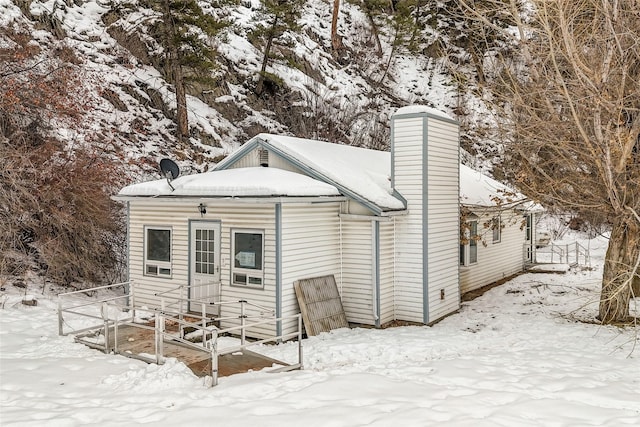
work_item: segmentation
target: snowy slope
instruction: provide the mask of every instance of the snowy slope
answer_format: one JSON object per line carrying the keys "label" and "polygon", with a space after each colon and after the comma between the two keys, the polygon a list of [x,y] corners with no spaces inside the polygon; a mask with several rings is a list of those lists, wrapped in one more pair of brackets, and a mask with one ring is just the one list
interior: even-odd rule
{"label": "snowy slope", "polygon": [[[86,134],[97,134],[115,140],[116,149],[124,151],[133,168],[152,169],[160,157],[175,158],[182,168],[191,171],[201,171],[261,131],[324,139],[355,145],[380,147],[388,143],[388,125],[390,114],[402,105],[419,103],[451,111],[455,97],[440,64],[434,59],[400,49],[390,60],[392,36],[380,21],[381,56],[375,55],[369,20],[360,8],[351,2],[342,2],[338,30],[348,53],[348,60],[340,61],[332,55],[329,30],[331,5],[321,0],[306,1],[300,21],[301,31],[284,35],[285,46],[277,49],[267,71],[276,74],[285,82],[286,88],[280,95],[265,100],[256,98],[253,88],[261,65],[262,51],[249,42],[249,32],[259,23],[256,19],[259,0],[244,1],[229,9],[229,16],[234,25],[216,43],[219,67],[214,74],[217,84],[209,88],[194,88],[188,97],[188,110],[192,136],[185,146],[176,141],[172,118],[175,100],[173,88],[155,67],[159,46],[145,31],[148,22],[155,18],[154,12],[135,0],[93,0],[74,2],[57,0],[18,2],[14,0],[0,0],[0,25],[29,33],[43,50],[43,57],[62,46],[70,47],[78,58],[77,72],[83,76],[94,108],[86,112],[85,127],[71,132],[60,131],[61,136],[81,141]],[[0,47],[8,42],[6,36],[0,32]],[[141,53],[140,46],[148,50]]]}

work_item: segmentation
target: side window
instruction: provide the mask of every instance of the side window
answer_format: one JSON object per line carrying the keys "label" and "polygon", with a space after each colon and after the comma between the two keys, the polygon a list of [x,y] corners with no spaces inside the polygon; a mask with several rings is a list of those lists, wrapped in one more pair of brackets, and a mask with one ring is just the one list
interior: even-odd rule
{"label": "side window", "polygon": [[171,277],[171,236],[172,232],[171,228],[155,227],[149,226],[145,227],[144,238],[145,236],[144,258],[144,275]]}
{"label": "side window", "polygon": [[233,258],[231,277],[231,284],[238,285],[263,288],[264,283],[264,268],[263,264],[264,256],[264,230],[251,230],[233,229],[231,238]]}
{"label": "side window", "polygon": [[501,240],[501,230],[502,226],[501,221],[501,217],[499,216],[495,216],[497,217],[492,218],[491,225],[492,229],[493,237],[492,239],[493,243],[499,243]]}

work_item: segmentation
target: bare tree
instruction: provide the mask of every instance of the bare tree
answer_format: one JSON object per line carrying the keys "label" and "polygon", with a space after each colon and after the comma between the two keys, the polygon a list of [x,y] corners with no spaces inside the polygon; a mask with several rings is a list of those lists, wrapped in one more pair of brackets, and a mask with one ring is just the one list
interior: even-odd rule
{"label": "bare tree", "polygon": [[73,52],[62,43],[50,52],[40,50],[28,33],[9,28],[0,30],[0,40],[5,47],[0,48],[0,183],[0,277],[22,274],[31,269],[44,273],[57,283],[68,284],[76,280],[99,282],[118,265],[124,245],[124,228],[121,222],[121,209],[109,196],[121,185],[120,162],[113,159],[104,151],[115,152],[110,140],[101,133],[99,141],[89,138],[72,145],[71,141],[61,139],[56,131],[60,128],[81,131],[84,127],[84,113],[95,107],[84,88],[83,75]]}
{"label": "bare tree", "polygon": [[[491,104],[501,131],[499,135],[504,147],[505,175],[525,193],[549,207],[576,213],[594,225],[608,224],[612,230],[605,261],[599,312],[602,323],[627,322],[633,281],[640,269],[640,42],[640,3],[636,0],[529,0],[524,11],[517,0],[511,0],[504,10],[510,13],[518,31],[509,34],[518,54],[508,58],[495,52],[492,68],[484,70],[490,75]],[[468,14],[488,26],[495,26],[474,9],[469,0],[459,0]]]}

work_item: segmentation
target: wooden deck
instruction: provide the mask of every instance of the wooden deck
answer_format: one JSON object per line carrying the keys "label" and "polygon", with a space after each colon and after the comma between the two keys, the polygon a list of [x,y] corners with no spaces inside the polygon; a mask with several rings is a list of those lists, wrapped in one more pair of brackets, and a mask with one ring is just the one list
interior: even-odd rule
{"label": "wooden deck", "polygon": [[[110,327],[110,348],[115,348],[117,354],[142,360],[148,363],[155,363],[156,359],[155,344],[155,333],[152,323],[139,327],[128,325],[121,325],[118,329],[117,346],[115,346],[115,330]],[[276,366],[277,367],[287,366],[287,364],[245,349],[231,354],[226,354],[218,356],[218,377],[229,376],[235,374]],[[203,377],[211,374],[211,354],[205,350],[199,350],[176,341],[169,341],[165,340],[163,344],[163,354],[165,358],[175,358],[184,363],[198,376]],[[95,348],[100,347],[92,343],[90,339],[77,338],[78,341]]]}

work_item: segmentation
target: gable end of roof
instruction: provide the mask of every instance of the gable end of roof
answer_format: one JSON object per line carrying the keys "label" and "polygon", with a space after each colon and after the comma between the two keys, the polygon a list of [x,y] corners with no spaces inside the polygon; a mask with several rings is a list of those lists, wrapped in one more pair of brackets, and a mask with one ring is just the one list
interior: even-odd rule
{"label": "gable end of roof", "polygon": [[260,138],[256,136],[248,141],[244,144],[237,150],[224,159],[214,167],[214,170],[225,170],[231,167],[241,159],[249,152],[255,148],[260,146],[264,141]]}

